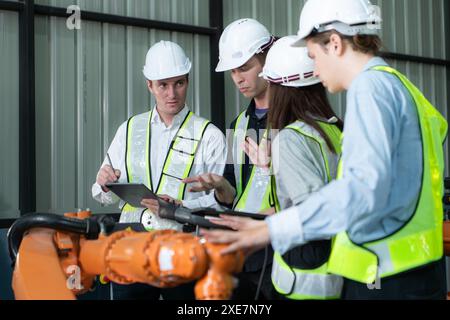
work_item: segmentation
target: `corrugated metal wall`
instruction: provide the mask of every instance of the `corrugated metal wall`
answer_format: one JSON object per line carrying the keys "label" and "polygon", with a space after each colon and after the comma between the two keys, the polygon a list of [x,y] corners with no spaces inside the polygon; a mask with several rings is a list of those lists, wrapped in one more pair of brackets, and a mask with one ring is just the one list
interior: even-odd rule
{"label": "corrugated metal wall", "polygon": [[0,166],[1,170],[0,179],[0,218],[14,218],[19,216],[19,150],[18,142],[19,138],[19,66],[18,57],[19,53],[18,34],[18,15],[16,12],[0,11]]}
{"label": "corrugated metal wall", "polygon": [[105,13],[133,17],[179,23],[209,27],[209,0],[117,0],[35,0],[35,4],[66,8],[75,4],[79,6],[81,10]]}
{"label": "corrugated metal wall", "polygon": [[[450,59],[450,52],[445,52],[448,39],[445,34],[445,28],[444,19],[450,19],[444,16],[444,0],[376,0],[371,3],[380,6],[384,23],[381,35],[387,51],[433,58]],[[248,17],[256,19],[265,25],[274,35],[281,36],[297,33],[300,9],[306,1],[302,0],[224,0],[224,27],[236,19]],[[449,98],[447,73],[445,67],[427,65],[420,63],[388,61],[396,68],[407,75],[424,93],[427,98],[448,118],[447,111]],[[248,103],[235,88],[228,73],[226,79],[226,120],[228,125]],[[345,94],[330,96],[330,100],[339,116],[343,116],[345,112]],[[448,165],[448,146],[446,154]]]}
{"label": "corrugated metal wall", "polygon": [[[37,184],[37,210],[59,212],[81,208],[89,208],[97,212],[114,212],[116,208],[102,208],[92,199],[90,190],[106,151],[119,125],[131,115],[147,111],[154,103],[147,89],[142,70],[148,48],[157,41],[170,39],[180,44],[193,62],[193,66],[187,104],[196,112],[205,117],[210,116],[209,37],[203,36],[83,21],[80,31],[72,31],[66,28],[66,20],[61,18],[37,16],[35,26],[36,46]],[[170,1],[103,0],[98,1],[78,1],[82,10],[87,10],[204,26],[208,24],[208,0]],[[38,1],[36,3],[64,7],[75,1]]]}

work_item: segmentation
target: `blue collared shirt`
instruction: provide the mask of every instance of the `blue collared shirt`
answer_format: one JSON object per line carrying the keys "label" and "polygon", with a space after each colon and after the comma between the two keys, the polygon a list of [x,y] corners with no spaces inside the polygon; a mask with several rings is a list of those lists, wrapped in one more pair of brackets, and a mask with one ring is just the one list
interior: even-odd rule
{"label": "blue collared shirt", "polygon": [[404,225],[414,213],[420,190],[422,174],[422,149],[421,136],[417,111],[411,96],[398,78],[385,72],[370,70],[374,66],[387,65],[383,59],[376,57],[368,62],[363,71],[354,79],[347,93],[347,111],[345,119],[343,150],[343,178],[336,180],[314,193],[303,203],[266,219],[268,225],[273,248],[283,254],[291,248],[313,240],[327,239],[342,231],[347,231],[351,239],[358,244],[373,241],[392,234]]}

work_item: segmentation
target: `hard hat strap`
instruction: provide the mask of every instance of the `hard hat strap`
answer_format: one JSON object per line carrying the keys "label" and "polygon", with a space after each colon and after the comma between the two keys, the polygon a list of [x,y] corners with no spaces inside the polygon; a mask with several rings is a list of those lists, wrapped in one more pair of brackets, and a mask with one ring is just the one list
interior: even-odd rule
{"label": "hard hat strap", "polygon": [[364,35],[376,35],[381,26],[380,22],[374,21],[361,23],[357,24],[349,25],[345,23],[336,21],[325,24],[315,26],[312,33],[321,33],[333,30],[335,30],[340,33],[347,36],[354,36],[359,34]]}
{"label": "hard hat strap", "polygon": [[275,41],[275,37],[273,36],[271,36],[269,41],[258,49],[256,52],[256,54],[258,54],[262,53],[267,49],[268,49],[272,46]]}
{"label": "hard hat strap", "polygon": [[311,78],[315,75],[314,74],[313,72],[308,72],[301,75],[300,74],[294,75],[281,77],[277,78],[273,78],[269,76],[266,76],[266,79],[272,83],[277,84],[283,84],[299,80],[303,80]]}

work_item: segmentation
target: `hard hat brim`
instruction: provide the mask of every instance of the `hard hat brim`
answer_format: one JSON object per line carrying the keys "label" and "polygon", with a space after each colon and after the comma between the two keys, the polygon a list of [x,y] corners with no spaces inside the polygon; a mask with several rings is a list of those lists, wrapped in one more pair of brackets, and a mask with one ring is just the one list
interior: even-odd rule
{"label": "hard hat brim", "polygon": [[153,74],[148,70],[144,66],[143,72],[144,76],[147,80],[154,81],[162,80],[167,79],[173,78],[189,74],[192,66],[192,65],[191,61],[189,63],[184,70],[180,70],[179,72],[168,73],[163,75],[157,75]]}
{"label": "hard hat brim", "polygon": [[221,61],[220,60],[215,69],[215,72],[224,72],[228,70],[230,70],[226,65],[226,64]]}
{"label": "hard hat brim", "polygon": [[304,38],[299,38],[291,44],[291,47],[306,47],[306,42]]}
{"label": "hard hat brim", "polygon": [[304,28],[303,30],[299,30],[297,34],[297,40],[296,40],[290,45],[293,47],[306,47],[306,42],[305,38],[306,38],[310,35],[313,30],[312,26],[311,28]]}

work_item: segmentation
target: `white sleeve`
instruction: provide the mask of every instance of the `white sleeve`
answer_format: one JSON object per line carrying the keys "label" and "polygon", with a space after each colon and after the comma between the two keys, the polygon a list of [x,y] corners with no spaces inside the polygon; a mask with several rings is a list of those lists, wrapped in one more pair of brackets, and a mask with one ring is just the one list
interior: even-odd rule
{"label": "white sleeve", "polygon": [[[203,173],[211,173],[219,175],[223,175],[223,173],[226,161],[227,152],[226,143],[224,135],[217,127],[212,124],[210,124],[206,130],[200,146],[199,155],[195,160],[198,165],[203,165]],[[196,199],[183,201],[183,206],[193,209],[196,208],[208,208],[223,209],[216,201],[213,192],[209,193]],[[198,161],[202,161],[204,163],[198,163]]]}
{"label": "white sleeve", "polygon": [[[126,143],[126,132],[127,122],[124,122],[118,129],[114,138],[108,150],[109,155],[113,166],[115,170],[120,170],[121,174],[118,182],[127,182],[125,163]],[[119,199],[114,193],[110,192],[104,192],[98,183],[94,183],[92,187],[92,195],[95,200],[101,203],[106,205],[110,205],[115,203],[119,201]],[[101,166],[100,169],[104,166],[110,164],[106,156],[105,157]]]}

